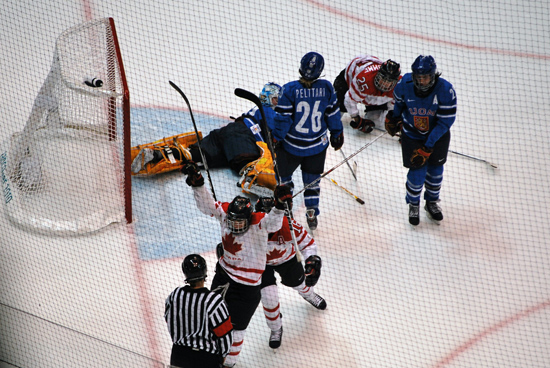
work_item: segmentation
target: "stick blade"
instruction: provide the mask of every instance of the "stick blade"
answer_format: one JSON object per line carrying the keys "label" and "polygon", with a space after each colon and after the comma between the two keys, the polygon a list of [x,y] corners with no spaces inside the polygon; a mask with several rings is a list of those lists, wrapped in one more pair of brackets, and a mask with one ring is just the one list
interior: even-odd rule
{"label": "stick blade", "polygon": [[258,103],[260,102],[258,97],[253,93],[249,91],[245,90],[241,88],[236,88],[234,92],[236,96],[246,99],[247,99],[257,104]]}

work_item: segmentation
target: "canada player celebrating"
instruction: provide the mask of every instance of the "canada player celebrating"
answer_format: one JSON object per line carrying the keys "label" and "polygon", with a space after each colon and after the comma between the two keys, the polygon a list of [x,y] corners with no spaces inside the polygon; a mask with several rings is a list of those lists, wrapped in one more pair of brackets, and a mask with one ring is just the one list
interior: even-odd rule
{"label": "canada player celebrating", "polygon": [[[326,309],[327,303],[323,298],[314,292],[314,286],[317,282],[321,274],[321,259],[317,254],[317,244],[304,227],[292,219],[292,225],[298,249],[305,259],[305,272],[302,263],[298,261],[297,254],[288,220],[284,222],[280,230],[269,234],[267,260],[267,265],[262,277],[261,288],[261,299],[267,324],[271,331],[269,346],[277,349],[281,344],[283,330],[277,285],[276,284],[275,271],[279,274],[283,285],[293,288],[307,301],[316,308],[322,310]],[[275,203],[273,197],[260,197],[255,206],[255,212],[270,212]]]}
{"label": "canada player celebrating", "polygon": [[204,186],[204,179],[197,166],[194,162],[190,161],[182,169],[182,173],[187,175],[186,183],[192,187],[195,201],[198,208],[201,212],[217,219],[220,223],[223,253],[216,266],[215,275],[212,282],[211,290],[222,294],[227,305],[234,328],[233,335],[233,343],[223,366],[233,367],[236,362],[242,348],[246,329],[260,301],[260,284],[267,260],[267,246],[268,234],[277,232],[285,221],[284,216],[284,207],[292,205],[292,195],[289,187],[283,186],[277,186],[274,191],[275,207],[268,213],[255,213],[249,199],[238,195],[230,202],[215,201],[211,194]]}

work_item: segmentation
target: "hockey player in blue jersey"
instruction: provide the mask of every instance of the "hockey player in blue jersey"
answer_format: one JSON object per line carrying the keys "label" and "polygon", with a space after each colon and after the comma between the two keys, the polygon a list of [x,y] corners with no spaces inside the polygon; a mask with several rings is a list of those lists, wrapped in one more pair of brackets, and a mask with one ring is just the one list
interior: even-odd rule
{"label": "hockey player in blue jersey", "polygon": [[[344,142],[343,130],[337,98],[333,85],[327,80],[319,78],[324,68],[324,59],[318,52],[308,52],[301,60],[299,71],[301,76],[299,80],[289,82],[283,86],[283,94],[275,108],[276,112],[272,134],[276,144],[276,153],[281,185],[289,185],[293,188],[292,175],[300,165],[304,187],[318,180],[304,191],[307,223],[311,231],[317,228],[317,218],[319,214],[320,182],[319,178],[324,171],[326,153],[329,143],[336,150],[340,149]],[[327,133],[330,132],[330,138]]]}
{"label": "hockey player in blue jersey", "polygon": [[386,129],[392,137],[401,130],[401,141],[403,164],[408,170],[406,188],[406,201],[409,205],[409,223],[415,226],[419,224],[419,208],[422,189],[425,187],[424,197],[425,201],[425,209],[429,218],[439,223],[443,218],[442,210],[438,204],[443,177],[443,166],[446,162],[451,135],[450,129],[456,119],[457,100],[455,91],[451,83],[440,77],[434,58],[430,56],[419,55],[412,65],[412,73],[405,74],[394,90],[395,105],[393,112],[386,117]]}

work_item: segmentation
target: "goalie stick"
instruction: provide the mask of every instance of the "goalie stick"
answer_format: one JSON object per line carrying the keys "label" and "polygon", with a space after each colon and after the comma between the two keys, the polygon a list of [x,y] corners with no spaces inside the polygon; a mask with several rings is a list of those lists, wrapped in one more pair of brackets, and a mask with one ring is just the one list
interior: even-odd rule
{"label": "goalie stick", "polygon": [[342,165],[371,145],[373,144],[379,139],[387,133],[385,130],[384,132],[371,141],[366,144],[358,150],[330,169],[321,174],[320,177],[315,180],[309,184],[303,187],[300,191],[296,192],[293,196],[293,198],[318,182],[323,178]]}
{"label": "goalie stick", "polygon": [[176,84],[169,80],[169,83],[182,97],[186,103],[188,108],[197,138],[197,143],[204,167],[206,171],[209,182],[214,200],[217,201],[215,192],[210,174],[207,162],[201,146],[201,140],[192,111],[190,103],[186,96],[183,92]]}
{"label": "goalie stick", "polygon": [[[267,145],[272,157],[273,164],[276,175],[277,183],[280,181],[280,177],[277,164],[276,163],[276,157],[274,149],[270,130],[269,129],[262,104],[258,96],[251,92],[240,88],[236,88],[234,92],[236,96],[246,99],[254,103],[258,108],[260,112],[261,116],[260,126],[265,135]],[[301,262],[302,258],[301,254],[298,247],[292,222],[293,217],[292,212],[290,208],[285,201],[285,208],[286,216],[292,237],[292,238],[299,262]]]}

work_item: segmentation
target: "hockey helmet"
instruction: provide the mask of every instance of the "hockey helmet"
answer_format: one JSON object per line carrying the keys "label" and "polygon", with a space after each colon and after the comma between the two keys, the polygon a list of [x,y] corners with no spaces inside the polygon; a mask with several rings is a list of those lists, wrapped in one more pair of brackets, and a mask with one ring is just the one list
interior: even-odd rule
{"label": "hockey helmet", "polygon": [[382,64],[374,79],[374,83],[376,88],[382,92],[387,92],[392,90],[398,82],[401,71],[399,66],[401,65],[389,59]]}
{"label": "hockey helmet", "polygon": [[255,205],[255,211],[258,212],[263,212],[267,213],[271,211],[275,204],[275,201],[273,197],[260,197],[257,201]]}
{"label": "hockey helmet", "polygon": [[184,274],[186,278],[185,281],[189,283],[206,279],[207,275],[207,265],[205,259],[201,256],[197,254],[193,254],[186,256],[182,264],[182,269]]}
{"label": "hockey helmet", "polygon": [[316,52],[308,52],[301,59],[299,72],[302,77],[307,81],[313,81],[319,78],[324,68],[324,60],[323,56]]}
{"label": "hockey helmet", "polygon": [[249,227],[252,214],[252,207],[249,198],[238,196],[233,199],[233,201],[228,205],[227,216],[227,225],[231,232],[235,234],[241,234],[246,232]]}
{"label": "hockey helmet", "polygon": [[268,106],[274,108],[277,104],[277,103],[273,103],[273,99],[276,98],[278,103],[278,99],[282,96],[283,88],[279,85],[273,82],[268,82],[270,83],[265,84],[259,96],[259,98],[263,106]]}
{"label": "hockey helmet", "polygon": [[434,59],[431,55],[425,56],[420,54],[413,63],[411,67],[412,71],[412,77],[414,85],[415,91],[420,92],[420,94],[426,94],[434,85],[436,81],[436,77],[440,75],[437,72],[437,67],[436,63]]}

